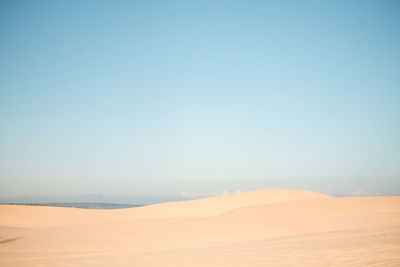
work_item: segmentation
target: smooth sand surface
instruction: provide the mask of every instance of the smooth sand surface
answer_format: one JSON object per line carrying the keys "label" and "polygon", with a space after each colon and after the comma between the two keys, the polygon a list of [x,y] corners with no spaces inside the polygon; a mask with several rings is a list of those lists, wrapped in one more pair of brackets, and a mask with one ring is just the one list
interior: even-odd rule
{"label": "smooth sand surface", "polygon": [[326,195],[298,190],[268,189],[263,190],[189,201],[165,203],[143,207],[117,210],[89,210],[70,208],[0,205],[0,266],[219,266],[400,266],[400,197],[366,197],[334,198]]}

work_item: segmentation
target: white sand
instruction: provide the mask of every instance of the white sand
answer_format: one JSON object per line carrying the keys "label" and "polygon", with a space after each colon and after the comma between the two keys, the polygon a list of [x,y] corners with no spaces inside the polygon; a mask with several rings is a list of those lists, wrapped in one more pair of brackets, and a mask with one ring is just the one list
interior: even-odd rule
{"label": "white sand", "polygon": [[181,202],[167,203],[137,208],[117,210],[88,210],[69,208],[0,205],[0,266],[182,266],[396,266],[400,266],[400,197],[368,197],[336,198],[316,193],[293,190],[269,189],[259,191]]}

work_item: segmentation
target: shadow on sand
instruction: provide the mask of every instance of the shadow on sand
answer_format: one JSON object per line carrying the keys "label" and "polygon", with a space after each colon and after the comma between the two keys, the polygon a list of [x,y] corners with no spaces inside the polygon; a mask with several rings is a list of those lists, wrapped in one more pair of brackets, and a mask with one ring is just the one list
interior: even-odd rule
{"label": "shadow on sand", "polygon": [[1,236],[0,239],[0,244],[2,244],[15,241],[24,237],[20,236],[18,237],[17,237],[6,239],[1,239]]}

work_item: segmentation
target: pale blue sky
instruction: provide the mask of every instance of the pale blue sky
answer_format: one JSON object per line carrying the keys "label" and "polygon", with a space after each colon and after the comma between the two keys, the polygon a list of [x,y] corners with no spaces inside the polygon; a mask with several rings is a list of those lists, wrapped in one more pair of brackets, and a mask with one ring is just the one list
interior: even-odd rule
{"label": "pale blue sky", "polygon": [[400,5],[398,1],[4,1],[0,2],[0,196],[9,197],[52,195],[78,195],[102,193],[111,196],[153,195],[206,194],[229,189],[242,191],[270,186],[285,186],[292,180],[295,187],[330,193],[360,189],[385,193],[400,192]]}

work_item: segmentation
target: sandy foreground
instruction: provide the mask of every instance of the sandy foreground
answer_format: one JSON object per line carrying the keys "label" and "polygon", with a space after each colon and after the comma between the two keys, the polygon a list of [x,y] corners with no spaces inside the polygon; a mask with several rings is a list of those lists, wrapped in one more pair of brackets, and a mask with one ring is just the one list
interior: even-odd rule
{"label": "sandy foreground", "polygon": [[364,197],[334,198],[326,195],[298,190],[267,189],[263,190],[188,201],[166,203],[136,208],[113,210],[89,210],[70,208],[0,205],[0,266],[400,266],[400,197]]}

